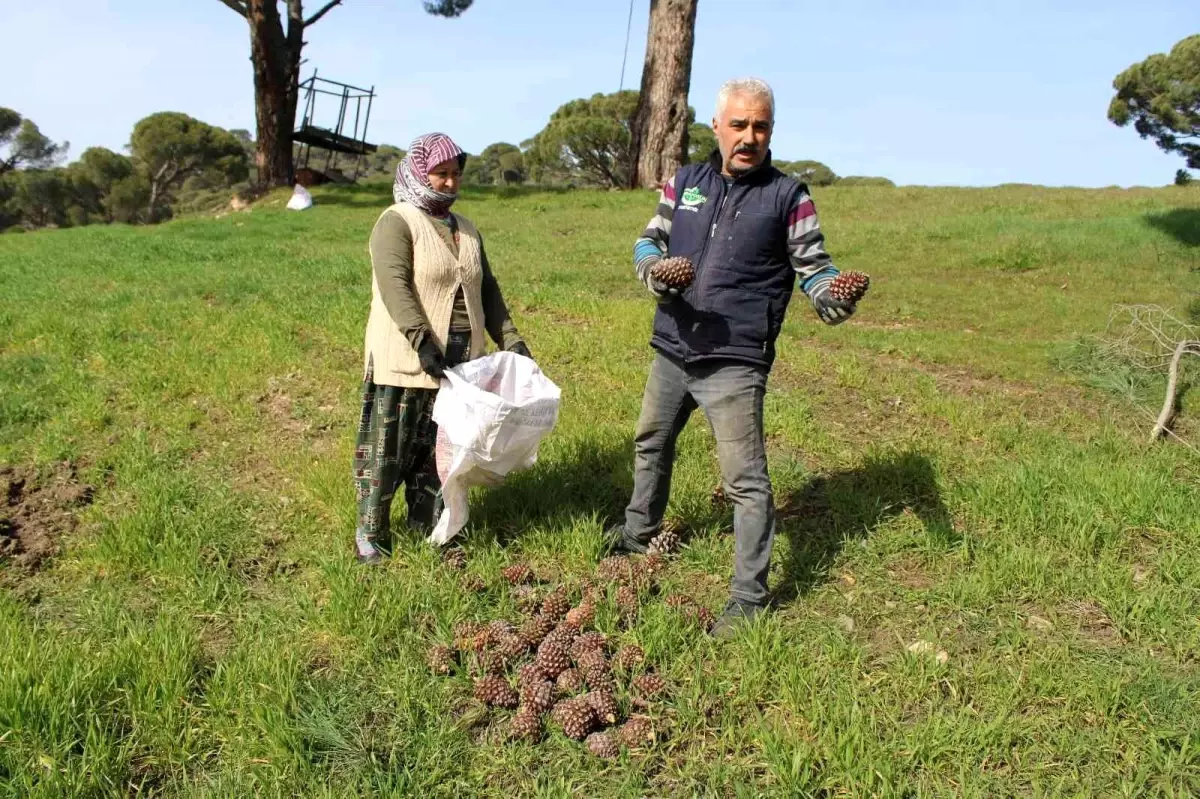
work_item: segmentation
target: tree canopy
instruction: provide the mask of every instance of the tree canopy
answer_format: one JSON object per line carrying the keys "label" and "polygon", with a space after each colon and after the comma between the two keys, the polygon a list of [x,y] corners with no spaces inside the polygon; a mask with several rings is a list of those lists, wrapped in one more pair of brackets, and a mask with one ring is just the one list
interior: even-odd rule
{"label": "tree canopy", "polygon": [[136,124],[131,138],[130,147],[134,163],[147,178],[149,189],[147,212],[153,220],[161,211],[159,204],[189,177],[203,176],[221,183],[230,184],[245,179],[248,173],[248,165],[243,142],[226,130],[215,127],[178,112],[160,112],[146,117]]}
{"label": "tree canopy", "polygon": [[1122,128],[1130,123],[1142,138],[1152,138],[1163,151],[1180,153],[1190,169],[1200,169],[1200,34],[1181,39],[1168,54],[1155,54],[1121,72],[1112,83],[1116,91],[1108,110],[1108,119]]}
{"label": "tree canopy", "polygon": [[53,142],[39,130],[38,126],[12,109],[0,107],[0,175],[22,167],[33,168],[45,168],[51,166],[65,156],[69,146],[66,142],[59,144]]}
{"label": "tree canopy", "polygon": [[545,182],[577,180],[584,183],[614,187],[628,186],[632,161],[631,118],[637,106],[638,91],[626,90],[611,94],[596,94],[589,98],[573,100],[559,107],[552,115],[546,127],[532,139],[526,158],[535,180]]}

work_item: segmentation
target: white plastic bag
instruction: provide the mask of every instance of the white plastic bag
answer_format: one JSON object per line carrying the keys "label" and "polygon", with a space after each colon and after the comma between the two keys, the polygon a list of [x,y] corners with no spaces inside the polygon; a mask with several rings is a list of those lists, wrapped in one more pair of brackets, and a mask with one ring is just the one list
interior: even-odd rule
{"label": "white plastic bag", "polygon": [[436,466],[442,485],[444,509],[428,539],[432,543],[444,545],[462,530],[468,519],[468,494],[471,486],[497,486],[509,472],[531,468],[536,462],[539,445],[557,423],[561,390],[544,375],[533,359],[503,350],[447,370],[432,411],[432,419],[438,426],[436,446]]}
{"label": "white plastic bag", "polygon": [[296,184],[292,196],[289,200],[286,207],[292,210],[304,210],[310,208],[313,204],[311,195],[303,185]]}

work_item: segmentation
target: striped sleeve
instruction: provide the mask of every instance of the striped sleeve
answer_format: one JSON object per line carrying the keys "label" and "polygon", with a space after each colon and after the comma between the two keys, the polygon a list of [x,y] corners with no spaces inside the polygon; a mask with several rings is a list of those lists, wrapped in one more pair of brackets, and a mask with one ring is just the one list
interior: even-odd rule
{"label": "striped sleeve", "polygon": [[669,244],[673,214],[676,198],[673,175],[663,187],[660,196],[660,200],[654,216],[635,243],[633,252],[635,268],[638,279],[649,287],[649,277],[652,266],[667,253]]}
{"label": "striped sleeve", "polygon": [[800,279],[802,290],[810,296],[817,287],[838,274],[831,258],[824,248],[824,237],[820,227],[815,205],[805,186],[801,186],[793,200],[788,215],[788,251],[792,265]]}

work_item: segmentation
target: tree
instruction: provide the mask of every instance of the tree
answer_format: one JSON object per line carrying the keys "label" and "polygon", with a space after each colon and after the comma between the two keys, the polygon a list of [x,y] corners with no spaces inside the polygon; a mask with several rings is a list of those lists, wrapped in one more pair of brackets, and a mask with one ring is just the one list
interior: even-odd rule
{"label": "tree", "polygon": [[158,221],[172,189],[178,188],[188,177],[204,175],[228,186],[245,178],[248,171],[245,152],[240,141],[227,131],[207,124],[179,112],[160,112],[144,118],[135,125],[130,144],[134,163],[147,179],[148,193],[146,209],[147,221]]}
{"label": "tree", "polygon": [[92,147],[85,151],[78,160],[66,168],[76,202],[91,215],[102,218],[106,222],[114,222],[117,216],[117,210],[111,202],[114,184],[132,177],[134,173],[133,163],[130,158],[102,147]]}
{"label": "tree", "polygon": [[9,202],[9,207],[21,220],[25,227],[38,228],[52,225],[61,226],[68,224],[67,208],[71,194],[69,184],[62,169],[27,168],[16,172],[12,179],[13,194]]}
{"label": "tree", "polygon": [[693,123],[689,125],[688,142],[688,163],[702,163],[708,160],[713,151],[719,149],[715,134],[711,126],[703,123]]}
{"label": "tree", "polygon": [[535,179],[544,182],[580,181],[613,187],[629,186],[633,162],[631,119],[638,103],[638,93],[630,90],[612,94],[595,94],[591,98],[574,100],[563,105],[552,114],[547,126],[532,139],[525,159]]}
{"label": "tree", "polygon": [[651,0],[648,36],[638,104],[632,123],[632,159],[636,167],[629,173],[629,186],[651,188],[663,184],[689,157],[688,137],[691,121],[687,101],[690,86],[695,24],[698,0]]}
{"label": "tree", "polygon": [[65,156],[69,146],[67,142],[56,144],[40,132],[36,124],[9,108],[0,107],[0,149],[7,148],[7,155],[0,155],[0,175],[22,167],[47,168]]}
{"label": "tree", "polygon": [[1178,169],[1175,174],[1174,183],[1177,186],[1185,186],[1189,185],[1194,181],[1191,175],[1186,169]]}
{"label": "tree", "polygon": [[1162,150],[1183,155],[1188,169],[1200,169],[1200,34],[1185,38],[1176,43],[1169,54],[1155,54],[1123,71],[1112,81],[1116,93],[1109,106],[1108,119],[1122,128],[1132,121],[1135,129],[1142,138],[1153,138]]}
{"label": "tree", "polygon": [[[315,24],[343,0],[328,0],[314,13],[305,17],[302,0],[283,0],[287,23],[285,27],[278,0],[219,0],[248,22],[251,42],[251,59],[254,75],[257,147],[255,161],[258,183],[267,186],[290,185],[293,177],[293,154],[291,136],[295,122],[301,53],[306,29]],[[457,17],[469,8],[473,0],[440,0],[423,4],[427,13],[447,17]]]}

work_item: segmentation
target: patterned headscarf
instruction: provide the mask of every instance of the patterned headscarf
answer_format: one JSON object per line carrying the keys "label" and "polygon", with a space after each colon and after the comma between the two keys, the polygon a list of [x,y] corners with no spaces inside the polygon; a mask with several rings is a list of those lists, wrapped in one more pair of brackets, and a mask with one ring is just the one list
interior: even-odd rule
{"label": "patterned headscarf", "polygon": [[440,163],[457,157],[461,168],[466,162],[466,153],[447,136],[441,133],[432,133],[417,137],[411,144],[406,156],[397,166],[392,196],[396,202],[407,202],[435,217],[445,217],[458,195],[438,192],[432,188],[428,176],[429,172]]}

